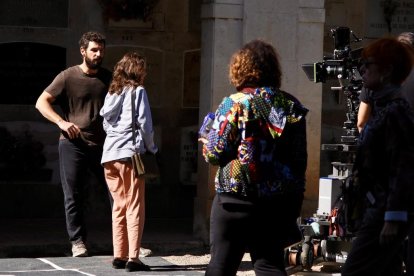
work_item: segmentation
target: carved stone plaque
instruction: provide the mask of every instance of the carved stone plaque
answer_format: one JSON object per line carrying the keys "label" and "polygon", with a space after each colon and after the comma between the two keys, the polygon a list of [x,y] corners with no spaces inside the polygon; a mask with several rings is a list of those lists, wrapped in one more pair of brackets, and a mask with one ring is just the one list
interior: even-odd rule
{"label": "carved stone plaque", "polygon": [[371,38],[378,38],[390,33],[394,35],[397,35],[402,32],[414,30],[414,0],[397,0],[387,1],[369,0],[367,15],[367,36]]}

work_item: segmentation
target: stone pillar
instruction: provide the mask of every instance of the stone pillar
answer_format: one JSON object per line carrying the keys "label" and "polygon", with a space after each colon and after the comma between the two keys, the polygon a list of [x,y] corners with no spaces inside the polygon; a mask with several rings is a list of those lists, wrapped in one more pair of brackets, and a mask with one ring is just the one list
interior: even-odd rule
{"label": "stone pillar", "polygon": [[[228,78],[228,63],[232,53],[240,47],[242,43],[242,26],[243,4],[243,0],[231,0],[205,1],[202,7],[201,58],[199,121],[202,121],[207,112],[216,110],[223,97],[233,92],[235,89],[230,86]],[[209,235],[209,222],[211,202],[214,196],[214,189],[213,185],[216,168],[207,164],[200,153],[198,156],[198,171],[197,194],[194,204],[194,235],[202,239],[207,242]],[[199,151],[201,154],[201,147],[199,144]]]}
{"label": "stone pillar", "polygon": [[310,82],[304,73],[301,68],[301,64],[322,61],[323,57],[323,46],[325,17],[324,0],[299,0],[299,7],[297,31],[296,35],[298,48],[296,52],[297,62],[297,79],[296,86],[297,96],[301,99],[303,104],[310,110],[307,117],[308,162],[307,173],[307,183],[304,204],[302,214],[303,217],[311,216],[316,211],[318,204],[318,194],[320,165],[321,133],[322,95],[322,85]]}

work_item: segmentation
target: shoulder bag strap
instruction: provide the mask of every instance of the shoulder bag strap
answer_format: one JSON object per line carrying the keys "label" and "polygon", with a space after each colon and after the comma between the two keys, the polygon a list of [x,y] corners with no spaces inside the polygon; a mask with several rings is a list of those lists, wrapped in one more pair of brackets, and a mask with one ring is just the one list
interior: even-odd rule
{"label": "shoulder bag strap", "polygon": [[135,133],[136,133],[135,114],[135,90],[132,90],[131,93],[131,105],[132,127],[132,133],[134,149],[135,149],[136,141],[136,137]]}

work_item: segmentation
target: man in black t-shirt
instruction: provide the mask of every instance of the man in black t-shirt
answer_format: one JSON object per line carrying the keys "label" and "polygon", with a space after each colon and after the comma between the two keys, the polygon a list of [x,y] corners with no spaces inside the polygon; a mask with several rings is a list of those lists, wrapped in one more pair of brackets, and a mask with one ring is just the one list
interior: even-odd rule
{"label": "man in black t-shirt", "polygon": [[[60,128],[61,132],[59,143],[59,155],[61,183],[63,188],[67,230],[72,246],[73,257],[83,257],[89,255],[85,244],[87,235],[85,227],[83,207],[85,201],[88,197],[86,188],[90,180],[88,176],[90,171],[95,176],[98,183],[104,185],[99,188],[107,190],[102,168],[100,161],[102,154],[102,147],[105,137],[102,124],[102,118],[99,114],[112,76],[111,72],[101,67],[105,51],[105,38],[102,34],[95,32],[84,33],[79,41],[80,51],[84,61],[80,64],[69,68],[59,73],[53,81],[39,97],[36,103],[36,107],[45,118],[54,123]],[[52,104],[56,101],[62,110],[62,116],[56,112]]]}

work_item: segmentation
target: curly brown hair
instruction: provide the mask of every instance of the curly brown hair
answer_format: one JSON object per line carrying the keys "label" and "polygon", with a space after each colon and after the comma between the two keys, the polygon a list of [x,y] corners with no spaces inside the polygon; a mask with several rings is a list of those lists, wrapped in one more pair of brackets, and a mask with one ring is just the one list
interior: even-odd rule
{"label": "curly brown hair", "polygon": [[240,91],[244,88],[251,87],[264,87],[264,86],[276,88],[280,88],[281,84],[281,79],[282,73],[278,55],[274,47],[268,43],[257,39],[245,44],[241,49],[234,53],[231,59],[229,67],[229,78],[231,83],[235,86],[238,91]]}
{"label": "curly brown hair", "polygon": [[146,69],[147,67],[145,57],[135,52],[129,52],[124,55],[122,59],[118,61],[114,68],[113,77],[111,83],[109,87],[109,93],[111,94],[115,93],[120,94],[122,91],[123,87],[128,86],[135,88],[140,85],[143,85],[146,74]]}

